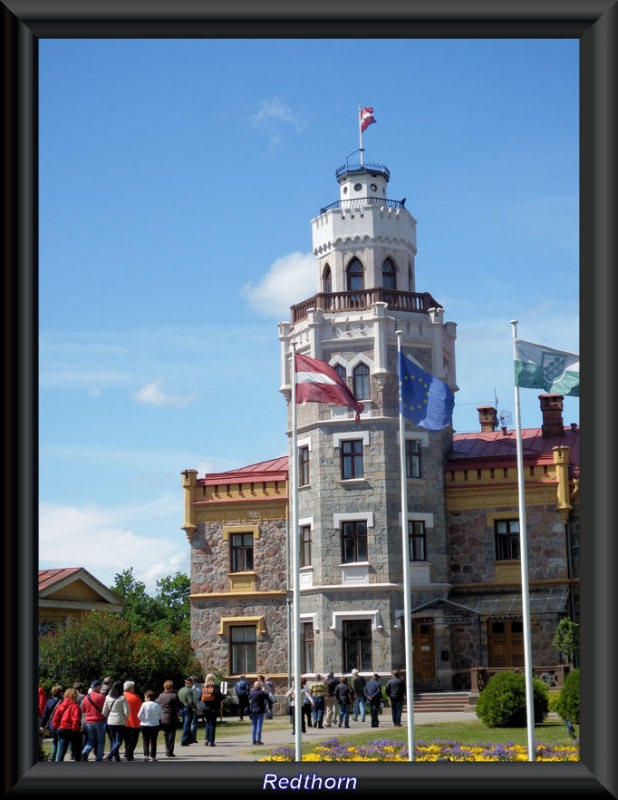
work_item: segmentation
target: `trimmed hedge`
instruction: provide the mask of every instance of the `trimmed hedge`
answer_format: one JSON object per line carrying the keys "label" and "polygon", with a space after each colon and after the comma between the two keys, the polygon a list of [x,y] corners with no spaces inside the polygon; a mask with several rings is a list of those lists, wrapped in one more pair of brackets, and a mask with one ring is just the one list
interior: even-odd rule
{"label": "trimmed hedge", "polygon": [[579,669],[574,669],[567,674],[555,709],[562,719],[568,719],[572,722],[579,724],[580,718],[580,694]]}
{"label": "trimmed hedge", "polygon": [[[483,690],[476,705],[476,713],[483,723],[492,728],[511,727],[527,727],[525,676],[521,673],[511,672],[503,672],[492,677]],[[548,689],[545,683],[539,679],[533,677],[534,724],[542,723],[549,712]]]}

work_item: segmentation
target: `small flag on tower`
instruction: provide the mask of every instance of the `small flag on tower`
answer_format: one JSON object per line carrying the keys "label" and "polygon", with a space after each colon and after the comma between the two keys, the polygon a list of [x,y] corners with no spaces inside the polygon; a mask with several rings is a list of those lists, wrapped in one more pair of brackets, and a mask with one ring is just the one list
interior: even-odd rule
{"label": "small flag on tower", "polygon": [[364,408],[363,404],[356,400],[348,387],[333,368],[325,362],[295,353],[296,403],[317,402],[334,404],[346,406],[355,410],[357,423]]}
{"label": "small flag on tower", "polygon": [[366,107],[361,109],[360,113],[361,133],[365,131],[369,125],[377,122],[373,114],[373,107]]}

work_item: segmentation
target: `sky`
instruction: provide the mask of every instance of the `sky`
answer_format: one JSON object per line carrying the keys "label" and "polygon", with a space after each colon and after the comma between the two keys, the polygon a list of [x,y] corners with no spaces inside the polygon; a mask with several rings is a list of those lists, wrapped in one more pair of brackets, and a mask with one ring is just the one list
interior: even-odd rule
{"label": "sky", "polygon": [[[287,409],[282,393],[278,322],[290,320],[290,307],[318,292],[310,221],[340,196],[335,169],[358,160],[358,107],[373,106],[376,122],[363,134],[365,160],[390,168],[389,199],[402,199],[417,222],[416,292],[430,292],[457,326],[454,430],[479,431],[477,406],[496,404],[509,428],[515,427],[512,320],[521,339],[579,353],[578,41],[574,39],[380,40],[102,40],[42,39],[39,43],[40,172],[39,329],[39,568],[83,567],[109,587],[127,569],[155,595],[159,578],[189,570],[190,547],[183,529],[182,470],[196,468],[200,477],[287,454]],[[537,390],[520,389],[521,427],[541,426]],[[564,422],[579,422],[579,399],[564,397]]]}

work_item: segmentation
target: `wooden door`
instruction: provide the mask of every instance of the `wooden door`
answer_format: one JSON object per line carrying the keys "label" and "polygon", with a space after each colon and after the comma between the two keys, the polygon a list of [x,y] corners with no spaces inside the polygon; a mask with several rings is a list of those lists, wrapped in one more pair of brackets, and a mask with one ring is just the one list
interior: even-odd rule
{"label": "wooden door", "polygon": [[435,677],[434,629],[432,624],[422,623],[413,623],[412,627],[413,641],[413,672],[415,684],[433,684]]}
{"label": "wooden door", "polygon": [[489,667],[520,667],[524,666],[523,622],[519,621],[505,621],[488,622],[488,657]]}

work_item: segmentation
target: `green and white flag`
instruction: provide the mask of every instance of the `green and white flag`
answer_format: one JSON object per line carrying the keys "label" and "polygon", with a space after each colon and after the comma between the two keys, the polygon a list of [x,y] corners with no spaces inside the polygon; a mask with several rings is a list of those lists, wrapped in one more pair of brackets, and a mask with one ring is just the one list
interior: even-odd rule
{"label": "green and white flag", "polygon": [[579,371],[579,355],[565,351],[561,351],[516,339],[515,344],[515,385],[519,387],[540,389],[548,393],[554,393],[579,397],[580,376]]}

